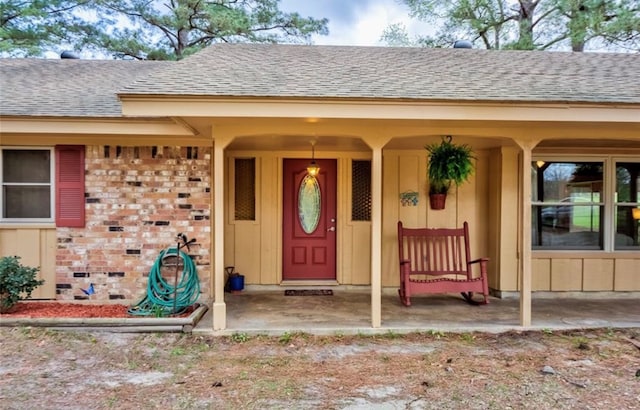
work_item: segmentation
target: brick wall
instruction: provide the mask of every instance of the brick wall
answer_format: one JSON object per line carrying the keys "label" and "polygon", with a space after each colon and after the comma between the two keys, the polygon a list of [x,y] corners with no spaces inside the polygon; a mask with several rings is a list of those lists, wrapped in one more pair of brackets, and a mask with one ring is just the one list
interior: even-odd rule
{"label": "brick wall", "polygon": [[[85,190],[86,224],[84,228],[57,228],[56,281],[58,300],[90,299],[95,301],[128,303],[137,301],[146,295],[147,277],[161,250],[175,245],[176,234],[183,233],[197,241],[188,252],[196,264],[202,292],[201,298],[207,298],[210,287],[210,163],[211,149],[204,147],[144,147],[86,146]],[[88,298],[82,290],[94,283],[95,294]],[[169,272],[172,279],[175,269],[164,269]]]}

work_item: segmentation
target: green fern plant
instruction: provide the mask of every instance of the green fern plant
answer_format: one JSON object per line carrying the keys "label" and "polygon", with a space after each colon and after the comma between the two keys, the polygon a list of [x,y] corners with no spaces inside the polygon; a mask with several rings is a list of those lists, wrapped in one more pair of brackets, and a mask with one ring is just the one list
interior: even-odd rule
{"label": "green fern plant", "polygon": [[427,144],[425,147],[428,153],[428,168],[429,194],[447,194],[452,184],[458,186],[465,182],[473,174],[475,158],[473,154],[473,150],[468,144],[454,144],[450,135],[442,139],[440,143]]}
{"label": "green fern plant", "polygon": [[44,280],[39,280],[35,278],[40,268],[23,266],[19,261],[20,256],[8,256],[0,258],[0,313],[5,313],[10,311],[15,305],[19,301],[30,297],[33,290],[44,283]]}

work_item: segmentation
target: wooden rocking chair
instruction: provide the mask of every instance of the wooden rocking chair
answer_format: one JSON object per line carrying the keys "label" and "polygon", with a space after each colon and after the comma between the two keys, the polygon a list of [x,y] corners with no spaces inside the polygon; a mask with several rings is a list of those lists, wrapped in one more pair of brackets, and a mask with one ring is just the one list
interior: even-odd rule
{"label": "wooden rocking chair", "polygon": [[[459,292],[468,303],[475,305],[488,303],[488,295],[487,268],[488,258],[470,259],[468,223],[464,221],[463,228],[403,228],[402,222],[398,222],[399,259],[400,263],[400,285],[399,294],[401,302],[406,306],[411,306],[410,299],[412,295],[420,293],[442,293]],[[473,299],[473,292],[481,293],[485,300],[478,302]],[[479,275],[473,276],[472,271],[473,264],[479,266]]]}

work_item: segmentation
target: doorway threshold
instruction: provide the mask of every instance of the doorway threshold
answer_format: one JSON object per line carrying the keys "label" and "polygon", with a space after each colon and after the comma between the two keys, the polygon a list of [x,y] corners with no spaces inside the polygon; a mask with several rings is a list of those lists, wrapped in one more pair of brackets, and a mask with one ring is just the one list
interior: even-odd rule
{"label": "doorway threshold", "polygon": [[294,287],[307,286],[305,287],[314,286],[337,286],[340,284],[335,280],[283,280],[280,284],[281,287]]}

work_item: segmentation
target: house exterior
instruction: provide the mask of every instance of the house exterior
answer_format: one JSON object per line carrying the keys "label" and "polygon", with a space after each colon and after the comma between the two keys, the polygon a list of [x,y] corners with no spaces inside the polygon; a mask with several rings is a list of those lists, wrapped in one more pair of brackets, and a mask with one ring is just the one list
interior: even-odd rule
{"label": "house exterior", "polygon": [[[362,286],[371,290],[371,326],[381,327],[381,292],[396,289],[399,281],[396,224],[400,220],[407,226],[453,227],[469,221],[473,256],[490,256],[489,285],[494,296],[520,296],[520,325],[531,325],[531,294],[560,295],[582,293],[635,295],[640,291],[640,193],[640,55],[626,54],[280,45],[216,44],[180,62],[0,59],[0,121],[1,179],[0,255],[20,255],[24,264],[40,266],[45,285],[33,293],[36,298],[64,300],[87,299],[82,290],[94,283],[94,300],[134,301],[144,295],[147,273],[161,250],[175,243],[175,234],[184,233],[197,241],[191,251],[202,285],[202,299],[211,303],[215,330],[226,328],[225,267],[234,266],[248,285]],[[445,210],[432,210],[428,206],[425,145],[448,137],[474,148],[476,169],[470,180],[450,193]],[[307,166],[312,159],[321,167],[317,178],[308,178]]]}

